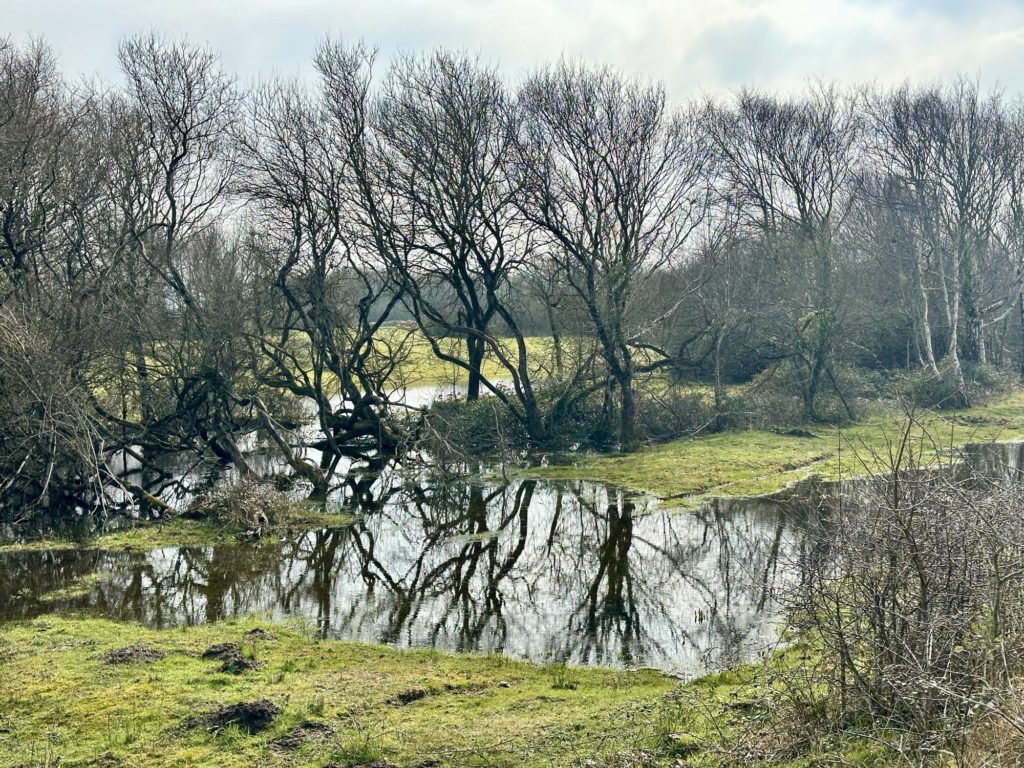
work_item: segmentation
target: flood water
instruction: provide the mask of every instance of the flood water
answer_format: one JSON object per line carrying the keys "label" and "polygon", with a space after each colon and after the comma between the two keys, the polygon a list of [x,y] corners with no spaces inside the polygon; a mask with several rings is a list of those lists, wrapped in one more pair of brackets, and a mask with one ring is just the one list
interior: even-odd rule
{"label": "flood water", "polygon": [[497,652],[531,660],[655,667],[689,676],[755,657],[776,639],[778,626],[772,595],[791,571],[800,539],[791,510],[780,501],[719,501],[695,511],[668,510],[651,498],[627,495],[595,483],[529,481],[489,484],[445,484],[433,489],[396,485],[362,506],[355,522],[335,528],[291,533],[257,544],[230,543],[209,547],[165,547],[142,554],[86,549],[0,553],[0,620],[25,619],[50,613],[98,616],[162,627],[201,623],[254,614],[301,623],[317,636],[456,650]]}
{"label": "flood water", "polygon": [[[340,517],[337,527],[287,533],[256,543],[227,543],[204,547],[163,547],[142,554],[92,549],[10,550],[0,553],[0,621],[22,620],[48,614],[77,614],[134,621],[161,628],[255,615],[299,624],[312,636],[454,650],[494,652],[539,661],[655,667],[687,678],[755,658],[775,645],[781,628],[777,597],[796,577],[806,538],[804,522],[830,500],[856,497],[858,482],[821,486],[812,483],[772,499],[720,499],[693,510],[673,509],[654,499],[593,483],[520,480],[481,483],[433,480],[397,470],[380,474],[339,505],[355,518]],[[1018,483],[1024,463],[1024,443],[969,450],[970,463],[989,476]],[[25,531],[7,528],[8,537]]]}

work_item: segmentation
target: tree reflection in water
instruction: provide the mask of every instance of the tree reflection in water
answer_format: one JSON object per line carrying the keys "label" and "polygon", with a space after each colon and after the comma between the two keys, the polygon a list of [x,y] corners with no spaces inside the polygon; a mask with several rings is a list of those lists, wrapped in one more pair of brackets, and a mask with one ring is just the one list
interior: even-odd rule
{"label": "tree reflection in water", "polygon": [[[167,547],[141,555],[96,551],[11,552],[0,556],[0,617],[21,618],[52,611],[76,611],[162,626],[206,622],[247,614],[302,618],[321,636],[464,650],[492,651],[538,660],[655,666],[690,674],[750,657],[776,637],[771,594],[787,577],[799,546],[798,534],[780,505],[762,501],[719,501],[694,512],[670,512],[646,497],[632,496],[590,483],[556,483],[527,480],[498,484],[449,483],[434,487],[382,480],[349,489],[344,502],[358,516],[349,526],[283,535],[279,541],[194,548]],[[85,589],[40,600],[40,595],[67,587],[98,573]]]}

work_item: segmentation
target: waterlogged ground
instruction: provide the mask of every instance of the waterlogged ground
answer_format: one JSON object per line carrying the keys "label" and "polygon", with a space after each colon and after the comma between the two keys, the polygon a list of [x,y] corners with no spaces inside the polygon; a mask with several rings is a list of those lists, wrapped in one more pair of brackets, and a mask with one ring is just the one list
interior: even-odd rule
{"label": "waterlogged ground", "polygon": [[[248,544],[218,538],[208,525],[179,523],[115,532],[78,543],[43,539],[0,548],[0,766],[348,766],[368,768],[425,768],[429,766],[668,766],[696,749],[677,679],[647,666],[692,676],[754,658],[775,644],[778,624],[771,595],[785,582],[799,538],[798,514],[782,501],[723,502],[682,514],[669,514],[651,497],[624,494],[593,483],[519,480],[506,484],[450,484],[431,489],[396,482],[357,513]],[[700,695],[727,714],[758,694],[732,674]]]}
{"label": "waterlogged ground", "polygon": [[[771,491],[802,478],[856,475],[872,462],[885,466],[884,438],[898,434],[897,420],[856,426],[847,436],[734,433],[543,471],[562,476],[585,472],[617,481],[640,472],[630,485],[659,493],[669,501],[584,480],[519,477],[510,482],[434,483],[395,476],[359,490],[361,503],[345,505],[344,513],[309,513],[260,543],[240,543],[208,523],[178,522],[70,539],[24,539],[24,526],[10,528],[0,550],[0,766],[347,766],[367,768],[425,768],[429,766],[636,766],[717,765],[734,728],[779,745],[772,766],[896,764],[868,743],[789,743],[770,706],[771,667],[807,658],[799,645],[773,655],[769,668],[742,665],[776,648],[780,625],[775,598],[795,576],[809,519],[822,499],[816,482],[773,498],[706,499],[710,494]],[[965,457],[981,469],[1017,483],[1024,464],[1022,443],[953,452],[962,442],[1019,436],[1024,399],[1018,394],[991,407],[931,419],[915,445],[923,458],[955,464]],[[855,497],[856,482],[823,492]],[[681,686],[677,680],[729,668]]]}

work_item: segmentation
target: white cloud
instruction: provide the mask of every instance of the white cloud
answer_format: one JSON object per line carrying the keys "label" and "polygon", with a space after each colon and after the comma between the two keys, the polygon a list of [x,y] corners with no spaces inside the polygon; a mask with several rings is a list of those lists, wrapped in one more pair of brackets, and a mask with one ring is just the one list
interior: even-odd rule
{"label": "white cloud", "polygon": [[671,0],[235,0],[74,0],[0,0],[5,29],[17,38],[31,32],[42,34],[59,52],[68,72],[116,77],[115,47],[122,35],[152,27],[206,42],[222,52],[226,66],[245,80],[275,71],[310,72],[310,57],[317,40],[328,34],[362,39],[380,46],[385,58],[395,51],[444,45],[478,51],[513,77],[540,63],[568,54],[665,81],[673,95],[681,99],[698,91],[717,92],[752,83],[788,91],[812,77],[858,82],[868,80],[931,79],[965,71],[1017,90],[1024,85],[1024,4],[1010,0]]}

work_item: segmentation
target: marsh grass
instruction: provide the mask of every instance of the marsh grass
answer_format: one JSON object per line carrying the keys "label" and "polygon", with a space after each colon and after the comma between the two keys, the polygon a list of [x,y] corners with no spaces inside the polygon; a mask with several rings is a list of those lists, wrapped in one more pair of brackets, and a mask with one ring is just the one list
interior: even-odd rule
{"label": "marsh grass", "polygon": [[[654,494],[681,507],[695,506],[715,496],[751,496],[771,493],[813,476],[830,481],[883,469],[885,452],[897,437],[906,414],[895,408],[878,408],[858,423],[842,426],[806,424],[799,428],[775,431],[761,429],[728,431],[685,438],[622,455],[583,455],[571,464],[540,467],[527,470],[527,474],[555,479],[583,479],[601,481],[632,490]],[[942,438],[933,445],[923,445],[923,460],[937,462],[944,459],[943,449],[974,443],[1015,440],[1024,437],[1024,393],[1018,390],[983,405],[957,411],[931,411],[918,414],[913,438],[923,442],[928,435]]]}

